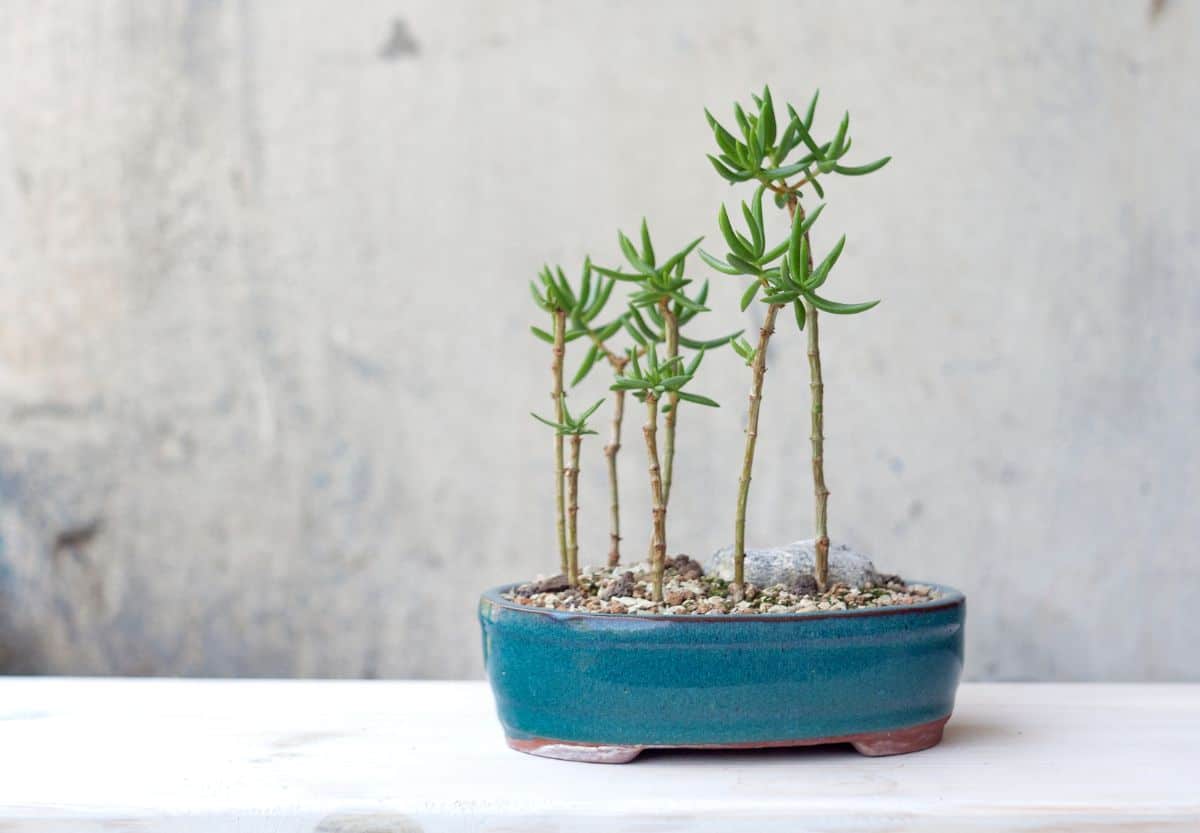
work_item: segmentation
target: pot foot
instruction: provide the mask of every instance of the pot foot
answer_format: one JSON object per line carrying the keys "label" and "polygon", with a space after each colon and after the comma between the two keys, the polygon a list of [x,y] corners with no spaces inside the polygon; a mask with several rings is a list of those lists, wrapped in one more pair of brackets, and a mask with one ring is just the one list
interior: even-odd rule
{"label": "pot foot", "polygon": [[881,732],[858,736],[851,742],[856,751],[865,756],[877,757],[903,754],[920,751],[935,746],[942,740],[943,730],[949,717],[916,726],[899,730]]}
{"label": "pot foot", "polygon": [[643,751],[644,747],[632,745],[607,745],[575,743],[538,738],[520,739],[508,737],[507,742],[512,749],[538,756],[560,760],[594,763],[622,764],[632,761]]}

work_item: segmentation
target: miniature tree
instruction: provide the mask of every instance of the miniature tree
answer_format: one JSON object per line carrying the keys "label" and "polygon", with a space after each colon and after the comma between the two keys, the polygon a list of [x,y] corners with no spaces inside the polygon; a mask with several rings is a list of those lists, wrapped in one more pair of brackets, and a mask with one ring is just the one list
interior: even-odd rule
{"label": "miniature tree", "polygon": [[566,542],[567,566],[564,572],[571,586],[579,585],[579,574],[577,521],[578,507],[578,479],[580,468],[580,454],[583,435],[598,433],[587,427],[586,420],[597,410],[604,400],[599,400],[577,417],[571,416],[565,401],[565,394],[560,394],[557,411],[561,416],[559,421],[548,420],[536,414],[531,414],[534,418],[555,430],[555,435],[560,438],[568,437],[570,441],[569,462],[565,468],[566,504]]}
{"label": "miniature tree", "polygon": [[[630,307],[623,320],[626,330],[638,345],[638,354],[644,353],[648,346],[662,345],[666,364],[680,356],[680,346],[700,351],[722,346],[739,335],[741,331],[709,340],[692,340],[682,333],[682,328],[698,314],[707,311],[708,282],[704,282],[695,297],[689,297],[684,289],[693,282],[684,276],[686,258],[703,239],[698,238],[659,264],[647,223],[643,218],[640,232],[641,250],[622,232],[618,230],[618,243],[633,273],[596,266],[596,270],[612,279],[633,282],[637,290],[630,296]],[[662,500],[664,508],[669,504],[674,471],[675,446],[678,406],[681,397],[678,391],[668,390],[663,408],[663,446],[661,464]],[[655,536],[652,530],[649,560],[654,561]]]}
{"label": "miniature tree", "polygon": [[[602,326],[594,327],[593,323],[602,311],[611,294],[615,281],[610,279],[602,284],[595,284],[595,295],[586,303],[580,305],[572,319],[572,326],[586,335],[592,343],[571,382],[572,387],[578,385],[589,373],[599,358],[604,357],[616,378],[622,374],[630,358],[609,346],[609,340],[622,329],[624,322],[621,316]],[[616,566],[620,560],[621,525],[617,457],[620,450],[625,396],[625,390],[616,390],[612,392],[613,404],[609,440],[602,449],[606,459],[610,501],[609,526],[610,547],[607,560],[608,566]],[[585,265],[585,276],[591,268],[589,260]]]}
{"label": "miniature tree", "polygon": [[[570,316],[586,319],[593,310],[603,306],[612,290],[612,280],[605,282],[607,287],[593,285],[590,262],[585,262],[578,289],[574,291],[560,266],[553,271],[546,265],[538,274],[540,285],[530,281],[531,294],[537,306],[552,316],[552,331],[548,332],[535,326],[530,328],[534,335],[552,346],[552,360],[551,364],[552,384],[551,397],[555,404],[555,424],[565,424],[565,397],[563,385],[563,369],[566,343],[585,334],[578,327],[568,332],[567,323]],[[564,450],[562,433],[556,431],[554,439],[556,533],[562,573],[570,577],[566,523]]]}
{"label": "miniature tree", "polygon": [[665,397],[673,397],[677,405],[680,400],[717,408],[719,404],[710,398],[684,391],[683,387],[692,380],[703,358],[704,350],[699,351],[685,369],[679,356],[659,361],[656,346],[651,344],[646,353],[647,367],[641,367],[636,352],[630,351],[630,365],[614,384],[613,389],[631,390],[647,407],[647,419],[643,431],[649,464],[653,527],[652,588],[654,601],[662,601],[663,577],[665,567],[667,506],[664,497],[662,472],[657,444],[659,403]]}
{"label": "miniature tree", "polygon": [[[815,576],[820,590],[827,588],[829,541],[827,523],[828,491],[824,476],[823,386],[818,329],[818,311],[836,314],[855,314],[872,308],[878,301],[853,304],[835,303],[818,294],[846,244],[844,235],[815,268],[810,233],[823,208],[823,204],[807,214],[801,202],[807,185],[822,199],[825,191],[818,178],[833,173],[851,176],[864,175],[884,167],[890,156],[859,167],[840,163],[851,147],[848,112],[842,119],[832,140],[820,145],[810,135],[819,95],[814,95],[803,118],[788,104],[788,125],[779,133],[771,91],[765,87],[761,97],[754,96],[755,111],[749,114],[738,104],[734,111],[741,138],[736,138],[706,110],[707,118],[721,153],[709,158],[715,170],[731,184],[754,181],[760,183],[751,202],[741,204],[749,238],[734,228],[723,205],[717,219],[728,249],[723,261],[701,250],[700,255],[710,266],[725,274],[750,277],[752,281],[741,298],[743,311],[761,290],[767,310],[756,347],[737,340],[732,346],[752,369],[750,401],[735,520],[734,567],[735,592],[739,592],[744,580],[745,520],[766,366],[766,353],[778,312],[791,304],[798,329],[806,329],[810,371],[812,468],[815,511]],[[768,250],[763,212],[764,191],[772,191],[777,207],[789,210],[792,231],[786,240]],[[796,160],[788,158],[799,147],[803,153]]]}

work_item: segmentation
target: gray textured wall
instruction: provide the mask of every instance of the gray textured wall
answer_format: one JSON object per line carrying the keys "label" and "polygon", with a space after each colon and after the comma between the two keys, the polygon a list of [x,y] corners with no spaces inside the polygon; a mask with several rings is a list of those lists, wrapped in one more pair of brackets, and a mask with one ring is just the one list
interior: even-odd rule
{"label": "gray textured wall", "polygon": [[[0,669],[38,672],[462,677],[480,673],[473,591],[553,566],[547,438],[526,412],[545,406],[547,354],[525,331],[532,317],[524,282],[543,260],[613,259],[615,228],[647,214],[664,241],[710,232],[726,187],[708,171],[702,106],[721,107],[766,80],[796,100],[821,85],[829,117],[851,107],[862,157],[895,153],[884,174],[838,184],[821,225],[851,233],[836,280],[841,298],[884,297],[877,311],[825,326],[832,531],[874,553],[881,566],[958,585],[970,595],[969,673],[976,678],[1200,679],[1196,424],[1200,415],[1200,120],[1200,4],[1192,2],[744,3],[134,2],[5,2],[0,18]],[[698,554],[729,541],[747,373],[731,353],[710,359],[703,387],[727,407],[686,413],[671,535],[680,550]],[[752,543],[781,542],[809,534],[804,365],[799,338],[785,327],[772,354],[750,526]],[[583,481],[585,557],[604,552],[603,477],[596,442]],[[735,287],[720,281],[713,331],[737,320]],[[642,464],[629,456],[624,475],[628,506],[645,505]]]}

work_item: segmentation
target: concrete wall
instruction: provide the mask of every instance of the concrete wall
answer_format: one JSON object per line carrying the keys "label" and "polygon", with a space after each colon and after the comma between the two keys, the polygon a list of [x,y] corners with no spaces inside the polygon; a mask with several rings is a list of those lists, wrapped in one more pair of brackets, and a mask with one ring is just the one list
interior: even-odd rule
{"label": "concrete wall", "polygon": [[[847,230],[851,241],[831,285],[839,298],[884,297],[877,311],[825,324],[831,531],[874,553],[880,566],[961,586],[970,595],[969,675],[994,679],[1198,679],[1200,316],[1199,4],[1188,2],[863,3],[193,2],[4,3],[0,18],[0,667],[11,672],[468,677],[481,672],[472,595],[480,587],[554,568],[548,438],[526,413],[547,404],[547,353],[525,330],[534,317],[524,283],[543,261],[615,260],[615,229],[647,214],[663,242],[715,231],[715,207],[730,191],[708,170],[703,106],[721,109],[766,80],[795,101],[821,86],[826,123],[852,108],[860,159],[893,152],[896,162],[878,176],[836,183],[819,238]],[[701,386],[726,407],[684,413],[672,547],[698,555],[730,541],[747,375],[731,352],[710,358]],[[810,534],[802,340],[785,326],[773,349],[752,505],[750,543],[781,542]],[[603,471],[595,442],[582,479],[585,559],[603,556]],[[757,319],[736,313],[736,282],[717,279],[710,331]],[[623,475],[628,507],[645,506],[644,467],[631,453]],[[642,551],[645,525],[627,517],[630,549]]]}

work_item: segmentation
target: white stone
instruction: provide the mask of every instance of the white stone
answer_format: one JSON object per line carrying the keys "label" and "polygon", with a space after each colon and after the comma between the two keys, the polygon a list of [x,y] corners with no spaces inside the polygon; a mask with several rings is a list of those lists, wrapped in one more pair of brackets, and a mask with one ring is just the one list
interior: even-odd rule
{"label": "white stone", "polygon": [[[792,585],[803,575],[812,575],[815,562],[815,547],[813,539],[805,539],[780,547],[760,549],[748,548],[744,565],[746,581],[765,587],[776,584]],[[875,581],[876,571],[870,558],[845,544],[833,542],[829,552],[829,577],[831,583],[842,583],[851,586],[860,587]],[[705,565],[706,571],[728,581],[733,580],[733,547],[725,547],[713,554]]]}

